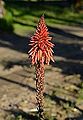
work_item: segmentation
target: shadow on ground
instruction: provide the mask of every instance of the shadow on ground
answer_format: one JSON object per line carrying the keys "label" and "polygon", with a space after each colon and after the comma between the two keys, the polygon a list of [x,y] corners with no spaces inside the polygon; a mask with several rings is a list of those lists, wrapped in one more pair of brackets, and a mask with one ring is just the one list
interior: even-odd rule
{"label": "shadow on ground", "polygon": [[29,59],[25,59],[27,60],[12,60],[14,61],[9,60],[7,61],[3,60],[2,62],[4,66],[4,70],[13,68],[15,65],[18,66],[20,66],[24,68],[25,66],[29,68],[30,68],[31,64]]}
{"label": "shadow on ground", "polygon": [[[55,56],[58,56],[64,58],[64,60],[60,60],[58,61],[54,60],[57,62],[51,64],[55,67],[57,67],[61,68],[63,73],[68,75],[73,74],[80,74],[82,79],[83,79],[82,76],[83,78],[83,62],[82,64],[83,58],[83,49],[82,51],[83,45],[83,37],[78,36],[67,32],[61,29],[52,27],[49,27],[49,31],[53,33],[55,36],[53,39],[54,45],[55,43],[54,52]],[[64,40],[61,42],[59,38],[57,41],[56,36],[58,36],[62,37],[60,38]],[[82,42],[80,45],[79,42]],[[69,41],[69,43],[66,42]],[[56,60],[56,57],[55,58]]]}
{"label": "shadow on ground", "polygon": [[83,115],[80,116],[68,118],[64,119],[67,120],[83,120]]}
{"label": "shadow on ground", "polygon": [[[37,116],[37,115],[27,113],[21,110],[17,110],[16,108],[16,110],[12,109],[10,110],[4,110],[12,114],[17,118],[19,116],[21,116],[27,120],[39,120]],[[65,118],[65,120],[82,120],[83,119],[83,115],[80,115],[80,116],[68,118]],[[50,118],[46,119],[44,120],[50,120],[48,119]],[[52,120],[57,120],[55,119],[54,119]]]}
{"label": "shadow on ground", "polygon": [[16,108],[16,110],[12,109],[10,110],[5,110],[5,111],[10,113],[14,115],[16,119],[17,118],[19,117],[17,116],[21,116],[27,120],[38,120],[38,117],[35,115],[27,113],[21,110],[17,110]]}
{"label": "shadow on ground", "polygon": [[24,84],[15,80],[12,80],[4,77],[0,77],[0,81],[3,80],[7,82],[15,84],[20,86],[23,87],[27,88],[32,91],[36,91],[35,88],[34,88],[27,84]]}
{"label": "shadow on ground", "polygon": [[8,48],[21,52],[25,52],[26,54],[29,48],[29,46],[28,46],[30,38],[29,37],[25,37],[17,35],[13,33],[7,34],[9,33],[1,32],[0,33],[0,47],[2,47],[6,48],[4,47]]}

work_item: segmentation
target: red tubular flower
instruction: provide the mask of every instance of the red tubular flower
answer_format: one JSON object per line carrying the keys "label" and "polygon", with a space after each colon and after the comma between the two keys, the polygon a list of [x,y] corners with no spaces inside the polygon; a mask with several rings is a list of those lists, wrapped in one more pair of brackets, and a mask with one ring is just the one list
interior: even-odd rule
{"label": "red tubular flower", "polygon": [[53,44],[49,41],[53,38],[51,37],[49,37],[49,33],[45,23],[44,17],[43,15],[40,19],[39,23],[37,27],[37,29],[34,35],[34,36],[31,37],[31,41],[30,42],[31,48],[29,52],[27,53],[29,53],[29,57],[31,57],[32,63],[33,64],[35,64],[36,72],[36,94],[37,92],[36,97],[37,103],[39,115],[40,120],[44,120],[44,103],[43,105],[44,101],[43,102],[44,98],[44,95],[43,97],[44,93],[44,63],[49,64],[49,63],[51,59],[54,63],[53,54],[52,56],[53,51],[52,49],[54,45],[55,44]]}
{"label": "red tubular flower", "polygon": [[52,56],[53,50],[52,49],[54,45],[55,44],[53,44],[49,41],[53,38],[51,37],[49,37],[49,33],[45,23],[44,17],[43,15],[40,19],[40,20],[38,24],[37,29],[34,35],[34,36],[31,37],[31,40],[29,45],[31,45],[31,48],[29,52],[28,51],[30,58],[31,56],[32,64],[43,63],[49,64],[49,63],[51,59],[54,63],[53,54]]}

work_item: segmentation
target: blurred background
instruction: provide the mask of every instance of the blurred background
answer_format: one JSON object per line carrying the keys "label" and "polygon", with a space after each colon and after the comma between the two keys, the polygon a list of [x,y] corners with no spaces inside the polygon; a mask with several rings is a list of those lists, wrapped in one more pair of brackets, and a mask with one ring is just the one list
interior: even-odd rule
{"label": "blurred background", "polygon": [[40,17],[44,13],[46,23],[51,36],[53,37],[52,41],[55,45],[54,50],[54,55],[55,63],[50,63],[50,66],[45,65],[45,108],[46,112],[45,113],[46,120],[83,120],[83,0],[54,0],[49,1],[45,0],[0,0],[0,87],[0,120],[38,120],[37,116],[36,109],[36,102],[35,95],[36,97],[35,82],[35,70],[33,65],[32,67],[30,61],[28,58],[28,52],[29,48],[28,44],[30,40],[30,38],[34,33]]}

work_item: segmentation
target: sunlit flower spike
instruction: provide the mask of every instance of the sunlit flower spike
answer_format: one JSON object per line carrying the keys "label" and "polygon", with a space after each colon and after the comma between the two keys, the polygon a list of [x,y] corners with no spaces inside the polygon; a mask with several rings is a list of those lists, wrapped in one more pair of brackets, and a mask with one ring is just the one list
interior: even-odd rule
{"label": "sunlit flower spike", "polygon": [[31,37],[31,40],[29,46],[30,44],[31,48],[29,52],[28,51],[30,58],[31,56],[32,64],[37,64],[39,62],[43,63],[43,62],[47,64],[49,64],[49,63],[51,59],[54,63],[53,54],[52,56],[53,50],[52,49],[54,45],[54,44],[50,42],[52,38],[53,37],[49,37],[49,33],[45,23],[44,16],[42,16],[39,21],[36,32],[35,32],[34,36]]}
{"label": "sunlit flower spike", "polygon": [[52,44],[51,41],[52,37],[49,36],[49,33],[45,23],[44,16],[42,16],[39,21],[35,34],[31,37],[30,44],[28,44],[32,47],[31,48],[28,53],[33,65],[35,65],[36,73],[36,92],[37,106],[39,115],[39,119],[41,120],[45,120],[44,117],[44,106],[43,102],[44,98],[43,93],[44,95],[44,64],[49,64],[49,63],[51,59],[54,63],[53,55],[53,51],[52,49],[54,46],[53,42]]}

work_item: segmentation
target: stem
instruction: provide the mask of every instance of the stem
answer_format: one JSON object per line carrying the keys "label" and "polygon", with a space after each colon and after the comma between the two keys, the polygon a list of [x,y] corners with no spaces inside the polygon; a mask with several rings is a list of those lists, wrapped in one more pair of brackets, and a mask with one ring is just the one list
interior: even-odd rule
{"label": "stem", "polygon": [[39,63],[37,64],[36,65],[36,92],[37,92],[36,96],[38,109],[39,116],[40,120],[44,120],[44,103],[43,105],[44,99],[44,95],[43,97],[44,91],[44,64],[43,63]]}

